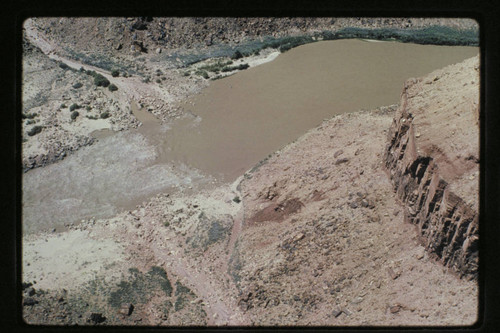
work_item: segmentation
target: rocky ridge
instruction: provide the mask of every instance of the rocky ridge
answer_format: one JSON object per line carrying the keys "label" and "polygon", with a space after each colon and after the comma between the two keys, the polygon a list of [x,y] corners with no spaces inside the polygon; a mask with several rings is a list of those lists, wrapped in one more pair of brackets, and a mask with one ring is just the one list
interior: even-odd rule
{"label": "rocky ridge", "polygon": [[[389,133],[389,142],[385,155],[385,164],[389,171],[392,182],[398,197],[405,206],[404,214],[406,219],[417,226],[424,246],[441,260],[444,265],[451,268],[460,275],[476,278],[478,266],[478,217],[479,131],[479,91],[475,83],[479,81],[479,57],[463,62],[459,72],[450,73],[447,68],[433,73],[426,77],[407,81],[403,90],[400,104]],[[456,87],[461,87],[458,94],[453,92]],[[437,91],[445,91],[445,95],[434,93]]]}

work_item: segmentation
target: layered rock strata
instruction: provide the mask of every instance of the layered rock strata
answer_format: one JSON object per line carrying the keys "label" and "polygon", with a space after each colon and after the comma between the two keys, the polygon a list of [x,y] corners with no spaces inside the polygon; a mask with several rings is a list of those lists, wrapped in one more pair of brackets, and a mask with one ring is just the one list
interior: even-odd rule
{"label": "layered rock strata", "polygon": [[406,82],[401,97],[401,102],[389,132],[389,141],[385,154],[385,163],[398,198],[404,206],[405,219],[418,227],[422,244],[446,266],[463,276],[476,279],[478,267],[478,233],[479,125],[479,56],[434,72],[420,79],[411,79]]}

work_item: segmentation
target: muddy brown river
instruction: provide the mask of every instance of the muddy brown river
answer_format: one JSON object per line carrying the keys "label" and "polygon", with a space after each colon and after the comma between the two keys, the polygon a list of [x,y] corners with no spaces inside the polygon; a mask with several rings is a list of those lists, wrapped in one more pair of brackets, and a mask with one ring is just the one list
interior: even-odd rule
{"label": "muddy brown river", "polygon": [[219,181],[232,181],[265,157],[295,139],[327,118],[338,114],[398,103],[404,82],[408,78],[421,76],[432,71],[477,55],[480,50],[476,47],[456,47],[407,44],[392,42],[374,42],[355,40],[316,42],[298,47],[278,56],[275,60],[211,83],[209,87],[181,104],[187,116],[170,124],[159,124],[150,114],[132,105],[133,113],[144,123],[139,129],[111,135],[104,131],[95,134],[100,138],[98,143],[81,149],[60,162],[30,171],[23,176],[23,231],[28,233],[60,226],[94,216],[100,218],[110,217],[124,209],[131,209],[149,197],[161,192],[174,191],[183,188],[196,190],[198,185],[214,183],[213,176]]}
{"label": "muddy brown river", "polygon": [[320,42],[301,46],[282,54],[273,61],[247,70],[227,78],[215,81],[200,94],[193,97],[182,105],[185,110],[201,118],[194,126],[192,122],[184,120],[173,125],[172,130],[166,133],[162,146],[162,157],[166,160],[177,160],[225,180],[232,181],[260,160],[290,142],[317,125],[324,119],[342,113],[374,108],[398,103],[405,79],[424,75],[434,70],[463,60],[478,54],[478,47],[452,47],[354,40],[341,40]]}

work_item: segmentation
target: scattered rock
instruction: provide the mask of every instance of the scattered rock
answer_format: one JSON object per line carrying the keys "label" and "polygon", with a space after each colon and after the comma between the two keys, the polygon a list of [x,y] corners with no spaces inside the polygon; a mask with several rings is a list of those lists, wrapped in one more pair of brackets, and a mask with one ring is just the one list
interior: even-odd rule
{"label": "scattered rock", "polygon": [[341,311],[348,316],[352,314],[352,312],[346,308],[342,308],[342,309]]}
{"label": "scattered rock", "polygon": [[340,310],[334,310],[333,309],[332,314],[336,319],[339,315],[340,317],[340,314],[343,312]]}
{"label": "scattered rock", "polygon": [[335,165],[338,165],[344,163],[346,163],[350,160],[347,158],[340,158],[342,159],[337,159],[335,163]]}
{"label": "scattered rock", "polygon": [[23,290],[32,286],[33,286],[33,283],[30,282],[26,283],[28,282],[23,282],[22,284],[22,288]]}
{"label": "scattered rock", "polygon": [[353,299],[351,303],[355,304],[359,304],[359,303],[363,302],[364,299],[362,297],[358,297],[354,299],[354,301]]}
{"label": "scattered rock", "polygon": [[387,270],[388,273],[392,280],[393,280],[397,279],[400,275],[399,271],[398,273],[394,272],[394,270],[390,267],[388,267]]}
{"label": "scattered rock", "polygon": [[36,292],[34,288],[30,287],[27,291],[27,294],[30,296],[32,296],[36,294]]}
{"label": "scattered rock", "polygon": [[129,303],[123,303],[120,308],[119,313],[125,316],[130,316],[132,313],[134,309],[134,308],[133,304]]}
{"label": "scattered rock", "polygon": [[423,259],[425,255],[425,249],[423,248],[421,248],[416,255],[416,258],[419,260]]}
{"label": "scattered rock", "polygon": [[26,306],[32,306],[36,304],[39,304],[37,303],[39,302],[34,299],[30,297],[28,297],[23,300],[23,305]]}
{"label": "scattered rock", "polygon": [[293,241],[295,242],[300,240],[304,238],[306,236],[302,233],[300,233],[294,237]]}
{"label": "scattered rock", "polygon": [[91,313],[88,319],[87,318],[87,322],[95,324],[98,324],[103,322],[107,319],[100,313]]}
{"label": "scattered rock", "polygon": [[402,308],[402,305],[398,304],[394,304],[396,305],[390,306],[390,312],[394,314],[399,312]]}

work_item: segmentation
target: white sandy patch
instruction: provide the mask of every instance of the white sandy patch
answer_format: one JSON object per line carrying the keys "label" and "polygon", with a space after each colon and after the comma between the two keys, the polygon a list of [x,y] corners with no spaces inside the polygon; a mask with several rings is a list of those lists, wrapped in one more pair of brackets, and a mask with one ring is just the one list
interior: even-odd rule
{"label": "white sandy patch", "polygon": [[[49,235],[35,239],[26,237],[23,241],[23,282],[30,282],[36,281],[35,287],[41,289],[57,289],[64,288],[68,290],[76,288],[82,284],[95,278],[105,268],[118,267],[123,266],[123,247],[111,239],[94,239],[90,237],[88,231],[72,230],[67,232],[55,235]],[[106,277],[111,279],[113,269],[106,269]]]}
{"label": "white sandy patch", "polygon": [[84,116],[80,115],[81,119],[78,119],[78,123],[69,121],[63,125],[63,128],[67,130],[72,133],[84,135],[88,135],[94,131],[105,129],[111,129],[111,122],[107,119],[89,119]]}
{"label": "white sandy patch", "polygon": [[273,49],[266,49],[260,52],[262,53],[258,56],[252,56],[245,58],[245,62],[249,64],[250,67],[254,67],[265,63],[270,62],[277,58],[280,54],[280,52]]}
{"label": "white sandy patch", "polygon": [[387,42],[391,42],[389,41],[378,40],[368,39],[359,39],[362,41],[369,42],[382,43]]}

